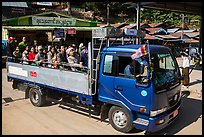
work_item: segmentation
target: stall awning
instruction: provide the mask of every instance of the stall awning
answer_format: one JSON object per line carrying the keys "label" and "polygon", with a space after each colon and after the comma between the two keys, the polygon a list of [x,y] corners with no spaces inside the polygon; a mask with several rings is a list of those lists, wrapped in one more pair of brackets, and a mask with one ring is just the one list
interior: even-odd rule
{"label": "stall awning", "polygon": [[99,27],[57,27],[43,26],[5,26],[2,28],[9,30],[54,30],[55,28],[64,29],[68,29],[72,28],[77,30],[80,31],[78,30],[83,31],[92,31],[90,30],[101,28]]}

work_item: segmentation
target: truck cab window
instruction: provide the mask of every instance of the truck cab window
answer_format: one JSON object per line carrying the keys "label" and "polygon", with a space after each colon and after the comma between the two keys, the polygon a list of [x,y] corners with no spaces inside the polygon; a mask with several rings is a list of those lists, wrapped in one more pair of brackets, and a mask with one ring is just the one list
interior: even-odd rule
{"label": "truck cab window", "polygon": [[139,59],[137,60],[132,60],[132,58],[130,57],[125,57],[119,56],[118,71],[118,75],[119,77],[123,77],[133,79],[135,79],[137,83],[142,84],[147,84],[148,80],[147,75],[148,73],[147,64],[143,64],[144,60]]}
{"label": "truck cab window", "polygon": [[175,83],[174,84],[178,82],[178,80],[177,78],[179,74],[179,70],[176,67],[176,61],[174,61],[170,53],[162,53],[158,54],[158,53],[156,54],[152,54],[152,58],[151,58],[153,65],[153,74],[155,85],[155,89],[159,91],[160,90],[162,90],[172,85],[171,84],[171,83]]}
{"label": "truck cab window", "polygon": [[105,55],[104,65],[103,70],[103,74],[108,75],[112,75],[113,73],[112,69],[113,59],[113,55]]}
{"label": "truck cab window", "polygon": [[118,71],[118,76],[123,77],[135,79],[135,74],[139,74],[139,62],[132,60],[131,57],[125,57],[119,56]]}

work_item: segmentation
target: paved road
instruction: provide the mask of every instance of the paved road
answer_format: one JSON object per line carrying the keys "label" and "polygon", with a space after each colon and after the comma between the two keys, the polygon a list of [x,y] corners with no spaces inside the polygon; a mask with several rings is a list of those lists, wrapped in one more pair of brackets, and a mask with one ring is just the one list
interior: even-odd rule
{"label": "paved road", "polygon": [[[30,134],[38,135],[77,135],[100,135],[104,134],[111,135],[126,135],[124,134],[114,130],[108,122],[100,122],[99,118],[95,117],[89,118],[87,114],[81,113],[76,110],[68,108],[62,108],[57,104],[50,105],[42,107],[35,107],[30,103],[29,99],[24,99],[24,93],[20,91],[11,89],[11,83],[7,82],[6,75],[6,70],[5,67],[2,71],[2,135],[32,135]],[[191,75],[191,85],[188,89],[182,88],[183,95],[181,112],[177,119],[168,127],[154,134],[165,135],[163,134],[172,135],[202,135],[202,74],[202,70],[194,70]],[[132,132],[127,134],[128,135],[142,135],[147,134],[143,131],[139,131],[133,130]]]}

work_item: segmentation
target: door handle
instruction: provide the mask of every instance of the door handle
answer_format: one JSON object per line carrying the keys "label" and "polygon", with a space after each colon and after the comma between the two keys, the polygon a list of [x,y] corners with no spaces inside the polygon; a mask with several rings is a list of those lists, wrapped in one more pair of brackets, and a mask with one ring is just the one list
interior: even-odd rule
{"label": "door handle", "polygon": [[115,90],[122,91],[123,91],[123,88],[117,86],[116,85]]}

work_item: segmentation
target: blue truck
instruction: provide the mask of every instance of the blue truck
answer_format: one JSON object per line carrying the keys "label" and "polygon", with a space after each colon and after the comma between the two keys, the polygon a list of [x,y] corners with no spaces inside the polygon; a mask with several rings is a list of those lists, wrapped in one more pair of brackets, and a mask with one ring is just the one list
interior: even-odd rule
{"label": "blue truck", "polygon": [[[100,116],[101,121],[108,119],[113,128],[118,131],[126,133],[131,131],[134,128],[147,131],[148,132],[156,132],[166,127],[176,119],[180,111],[181,99],[181,83],[182,77],[177,62],[170,49],[164,46],[158,45],[149,45],[149,54],[142,59],[148,63],[145,65],[138,60],[132,60],[131,55],[143,45],[131,44],[121,44],[111,45],[109,41],[103,42],[105,38],[100,35],[99,37],[94,37],[92,41],[88,45],[88,68],[84,71],[75,69],[75,71],[64,68],[56,69],[39,66],[26,65],[21,63],[16,63],[10,58],[7,63],[7,75],[8,81],[13,82],[13,88],[25,91],[25,98],[30,98],[31,103],[35,106],[39,107],[42,106],[48,102],[57,102],[61,105],[69,106],[86,112],[89,116],[93,115]],[[131,70],[132,74],[128,75],[124,74],[124,70],[129,63],[130,62],[134,62]],[[107,32],[101,32],[102,33],[106,36]],[[98,31],[94,36],[97,36]]]}

